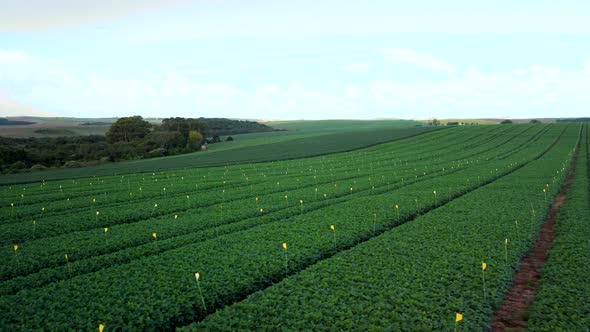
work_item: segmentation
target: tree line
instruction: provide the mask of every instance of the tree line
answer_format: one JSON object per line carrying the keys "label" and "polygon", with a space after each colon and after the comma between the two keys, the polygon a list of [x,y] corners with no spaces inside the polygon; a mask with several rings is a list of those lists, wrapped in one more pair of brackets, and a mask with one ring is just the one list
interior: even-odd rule
{"label": "tree line", "polygon": [[[120,118],[111,125],[105,136],[94,135],[90,136],[84,136],[31,138],[21,139],[0,137],[0,172],[4,174],[34,170],[41,170],[52,167],[63,167],[72,168],[117,161],[165,156],[200,151],[202,145],[221,142],[220,135],[247,133],[274,130],[269,127],[255,122],[224,119],[186,118],[176,117],[164,119],[160,124],[151,123],[139,116]],[[226,141],[232,141],[233,137],[227,136]]]}

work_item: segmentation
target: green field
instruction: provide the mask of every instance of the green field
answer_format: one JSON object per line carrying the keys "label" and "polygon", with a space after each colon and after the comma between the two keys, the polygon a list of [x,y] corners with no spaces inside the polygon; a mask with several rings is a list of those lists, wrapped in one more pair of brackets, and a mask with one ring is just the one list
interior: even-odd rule
{"label": "green field", "polygon": [[[378,123],[341,122],[282,124],[293,131],[251,135],[203,153],[69,170],[61,170],[0,178],[6,185],[0,186],[0,330],[95,330],[101,324],[108,330],[344,330],[481,331],[489,329],[491,317],[508,290],[520,260],[535,241],[541,223],[576,157],[577,198],[565,212],[587,206],[588,169],[579,163],[588,162],[588,124],[542,124],[466,126],[435,130],[404,124],[394,127]],[[575,317],[576,306],[561,307],[559,286],[547,281],[547,303],[538,309],[542,316]],[[542,317],[538,329],[584,330],[584,320],[562,322],[557,318],[544,326]],[[559,279],[559,259],[570,254],[562,244],[554,253],[552,280]],[[581,266],[577,280],[565,275],[565,285],[583,283],[587,275]],[[563,214],[564,229],[555,239],[568,236],[568,214]],[[582,305],[587,294],[581,287],[575,302]],[[341,128],[319,135],[322,127]],[[455,313],[462,313],[465,319],[455,324]],[[585,236],[574,237],[583,248]]]}
{"label": "green field", "polygon": [[166,157],[128,161],[74,169],[52,169],[47,171],[6,175],[0,176],[0,184],[6,184],[36,181],[83,177],[117,175],[140,172],[153,172],[166,170],[262,162],[300,158],[353,150],[441,129],[430,127],[416,127],[416,121],[360,121],[344,120],[342,121],[307,121],[303,123],[294,122],[289,131],[283,131],[247,134],[233,135],[234,141],[211,144],[209,151],[200,151],[193,153]]}

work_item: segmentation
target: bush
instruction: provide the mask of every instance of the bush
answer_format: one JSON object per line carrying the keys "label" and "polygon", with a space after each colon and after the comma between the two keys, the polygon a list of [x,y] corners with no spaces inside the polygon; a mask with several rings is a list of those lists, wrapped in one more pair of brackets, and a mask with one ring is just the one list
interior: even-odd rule
{"label": "bush", "polygon": [[501,124],[510,124],[514,123],[512,121],[507,119],[508,120],[503,120],[503,121],[499,123]]}
{"label": "bush", "polygon": [[155,157],[159,157],[164,156],[167,154],[167,150],[163,148],[156,148],[156,149],[149,151],[146,156],[151,158]]}
{"label": "bush", "polygon": [[84,165],[80,162],[76,161],[67,161],[64,165],[65,168],[79,168],[83,166]]}
{"label": "bush", "polygon": [[231,137],[233,136],[228,136],[226,139],[227,142],[235,140]]}
{"label": "bush", "polygon": [[31,171],[42,171],[47,169],[47,167],[41,164],[36,164],[31,167]]}

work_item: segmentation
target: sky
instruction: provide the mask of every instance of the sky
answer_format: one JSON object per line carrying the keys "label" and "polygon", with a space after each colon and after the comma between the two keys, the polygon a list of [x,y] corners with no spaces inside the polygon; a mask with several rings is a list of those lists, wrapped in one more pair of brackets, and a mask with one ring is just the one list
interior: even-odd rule
{"label": "sky", "polygon": [[148,117],[220,117],[250,119],[503,118],[582,117],[590,113],[590,1],[502,0],[491,1],[461,0],[372,1],[170,0],[0,0],[0,116],[28,115],[90,117],[119,117],[137,115]]}

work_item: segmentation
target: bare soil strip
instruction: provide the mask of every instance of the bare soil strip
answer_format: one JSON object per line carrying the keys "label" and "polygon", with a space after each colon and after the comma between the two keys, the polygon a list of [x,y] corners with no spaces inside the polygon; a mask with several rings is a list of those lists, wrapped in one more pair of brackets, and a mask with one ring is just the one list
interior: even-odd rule
{"label": "bare soil strip", "polygon": [[548,214],[543,223],[537,241],[527,254],[521,260],[517,271],[514,277],[512,286],[510,290],[506,295],[500,308],[495,311],[492,319],[491,332],[512,331],[518,331],[526,328],[528,316],[528,309],[534,300],[535,294],[541,275],[542,266],[546,262],[548,254],[555,236],[555,231],[554,222],[561,206],[567,200],[567,190],[573,178],[575,171],[575,167],[578,156],[579,148],[578,144],[571,166],[565,181],[560,191],[553,202]]}

